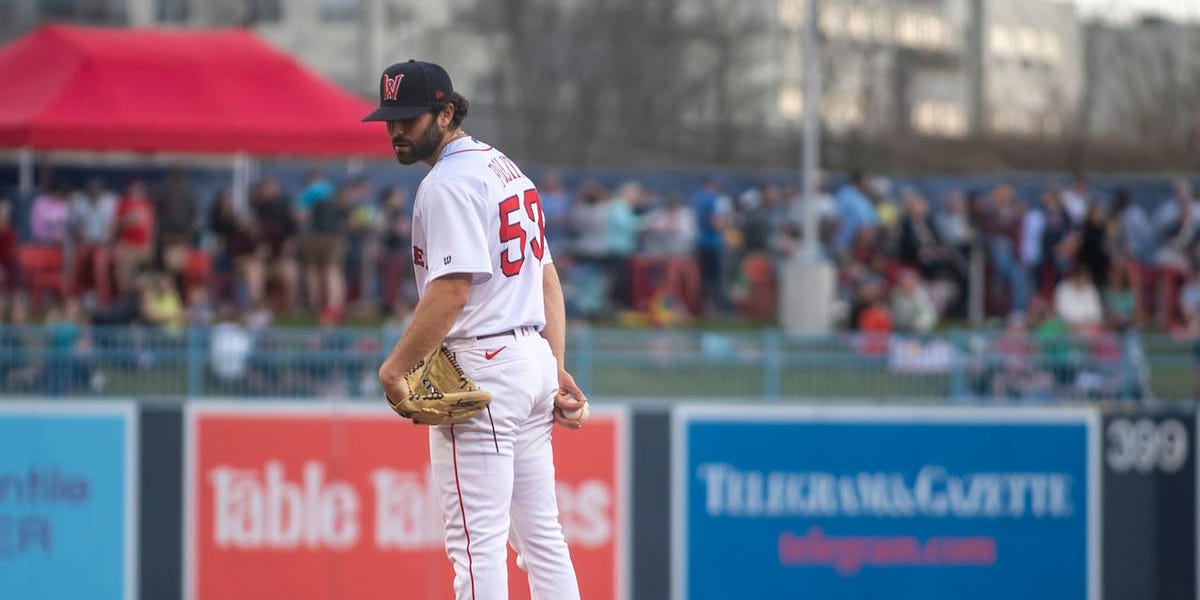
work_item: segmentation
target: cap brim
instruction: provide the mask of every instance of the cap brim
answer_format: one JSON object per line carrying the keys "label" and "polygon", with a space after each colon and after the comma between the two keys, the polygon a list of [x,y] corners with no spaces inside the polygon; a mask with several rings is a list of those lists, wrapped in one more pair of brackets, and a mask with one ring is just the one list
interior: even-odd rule
{"label": "cap brim", "polygon": [[393,121],[410,119],[430,110],[430,107],[422,106],[381,106],[361,119],[364,121]]}

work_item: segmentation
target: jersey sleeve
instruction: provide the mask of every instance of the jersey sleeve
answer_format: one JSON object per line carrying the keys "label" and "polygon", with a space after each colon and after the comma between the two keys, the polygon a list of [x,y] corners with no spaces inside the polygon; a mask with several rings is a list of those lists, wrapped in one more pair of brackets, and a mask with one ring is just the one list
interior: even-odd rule
{"label": "jersey sleeve", "polygon": [[426,237],[426,257],[429,281],[450,274],[468,273],[473,275],[473,283],[481,283],[491,278],[493,266],[489,250],[486,220],[482,210],[483,202],[466,187],[453,182],[439,181],[430,186],[424,207],[424,222]]}
{"label": "jersey sleeve", "polygon": [[543,266],[551,264],[554,262],[551,254],[550,245],[549,241],[543,238],[544,244],[544,253],[541,261],[541,265]]}

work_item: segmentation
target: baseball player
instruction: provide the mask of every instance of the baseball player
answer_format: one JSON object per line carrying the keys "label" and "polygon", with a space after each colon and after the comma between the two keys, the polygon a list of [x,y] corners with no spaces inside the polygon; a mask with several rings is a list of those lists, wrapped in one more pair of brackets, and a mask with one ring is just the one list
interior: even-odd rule
{"label": "baseball player", "polygon": [[412,253],[419,299],[408,328],[379,369],[379,379],[390,403],[410,395],[405,373],[441,343],[455,358],[462,371],[493,398],[491,404],[464,422],[430,427],[430,459],[445,526],[445,548],[455,570],[454,588],[458,600],[507,599],[507,545],[510,535],[527,573],[533,598],[544,600],[579,599],[577,580],[558,518],[551,440],[553,422],[575,429],[580,424],[566,417],[582,409],[587,399],[564,367],[565,319],[561,287],[544,234],[543,212],[535,186],[505,154],[469,135],[460,127],[470,104],[454,91],[447,71],[434,63],[411,61],[388,66],[380,80],[380,106],[363,120],[385,121],[396,159],[405,166],[421,161],[433,166],[417,189],[412,216]]}

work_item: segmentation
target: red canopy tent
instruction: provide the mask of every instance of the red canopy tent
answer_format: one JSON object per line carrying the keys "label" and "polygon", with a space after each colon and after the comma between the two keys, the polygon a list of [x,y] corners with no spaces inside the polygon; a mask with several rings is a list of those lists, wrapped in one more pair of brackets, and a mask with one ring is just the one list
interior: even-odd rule
{"label": "red canopy tent", "polygon": [[372,106],[314,73],[245,30],[105,29],[54,24],[43,26],[0,49],[0,79],[6,83],[0,97],[0,147],[51,150],[125,151],[276,155],[386,157],[392,155],[381,125],[359,122]]}

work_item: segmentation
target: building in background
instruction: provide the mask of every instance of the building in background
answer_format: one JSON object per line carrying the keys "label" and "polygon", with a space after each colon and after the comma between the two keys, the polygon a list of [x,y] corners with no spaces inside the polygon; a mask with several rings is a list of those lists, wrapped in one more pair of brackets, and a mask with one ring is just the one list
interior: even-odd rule
{"label": "building in background", "polygon": [[[698,156],[716,162],[751,151],[763,134],[784,140],[773,153],[786,152],[803,115],[802,35],[808,0],[665,0],[600,3],[581,1],[463,0],[0,0],[0,38],[10,41],[46,19],[113,26],[246,27],[337,82],[368,97],[374,94],[379,71],[391,62],[412,57],[437,61],[445,65],[472,102],[473,133],[510,138],[516,154],[567,139],[582,140],[602,148],[629,147],[622,159],[636,161],[647,147],[652,156],[679,156],[685,163],[696,158],[678,150],[730,143],[724,154]],[[978,137],[1057,139],[1086,127],[1099,136],[1131,138],[1155,129],[1196,128],[1198,99],[1186,95],[1200,68],[1200,26],[1148,20],[1126,24],[1082,24],[1072,4],[1063,0],[821,0],[820,27],[823,38],[824,97],[821,104],[824,126],[833,135],[867,140],[906,136],[964,139]],[[580,148],[558,159],[585,164],[602,153]]]}
{"label": "building in background", "polygon": [[[957,138],[973,135],[1057,135],[1075,110],[1082,79],[1082,51],[1077,18],[1071,5],[1049,0],[824,0],[821,9],[821,29],[825,42],[826,85],[824,110],[827,125],[832,131],[860,128],[871,134],[913,133],[929,136]],[[788,121],[800,119],[800,57],[806,0],[777,0],[779,30],[788,49],[779,62],[778,111]]]}

